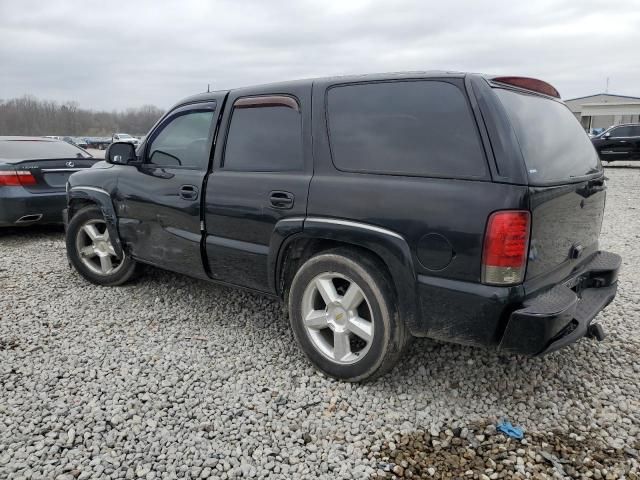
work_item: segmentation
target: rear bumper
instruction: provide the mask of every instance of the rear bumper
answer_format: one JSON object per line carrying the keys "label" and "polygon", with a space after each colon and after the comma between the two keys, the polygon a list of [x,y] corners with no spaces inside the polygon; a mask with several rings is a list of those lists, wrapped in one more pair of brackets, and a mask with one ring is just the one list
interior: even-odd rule
{"label": "rear bumper", "polygon": [[[62,211],[66,204],[66,195],[65,191],[52,193],[41,193],[35,194],[27,191],[21,187],[3,187],[0,193],[0,227],[48,223],[62,223]],[[24,216],[34,216],[34,221],[20,221]]]}
{"label": "rear bumper", "polygon": [[608,252],[598,252],[579,274],[541,294],[524,300],[523,308],[514,311],[510,316],[499,346],[500,351],[530,355],[541,355],[557,350],[574,342],[585,336],[594,317],[614,299],[617,289],[617,278],[622,259],[618,255]]}
{"label": "rear bumper", "polygon": [[621,260],[617,254],[599,251],[588,262],[549,289],[529,294],[523,284],[510,287],[499,287],[419,275],[417,287],[420,313],[418,324],[411,330],[412,334],[461,344],[494,348],[504,352],[529,355],[537,355],[551,352],[574,342],[587,334],[593,318],[614,299],[617,288],[617,278]]}

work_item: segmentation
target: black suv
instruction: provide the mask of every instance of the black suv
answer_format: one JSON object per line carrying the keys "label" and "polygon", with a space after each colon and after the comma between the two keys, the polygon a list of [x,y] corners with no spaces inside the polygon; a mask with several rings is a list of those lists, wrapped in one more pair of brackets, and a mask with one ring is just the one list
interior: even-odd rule
{"label": "black suv", "polygon": [[592,139],[592,142],[598,153],[601,160],[609,162],[615,161],[640,160],[640,124],[623,124],[611,127]]}
{"label": "black suv", "polygon": [[330,376],[353,381],[376,377],[392,367],[413,335],[533,355],[554,351],[586,335],[602,338],[602,328],[590,321],[615,297],[620,257],[597,249],[605,202],[605,181],[598,157],[588,137],[551,85],[534,79],[442,72],[428,72],[315,79],[202,94],[177,103],[152,129],[136,152],[129,143],[113,143],[100,167],[72,175],[69,179],[66,245],[71,264],[90,282],[115,286],[132,278],[138,261],[204,279],[247,288],[283,299],[288,305],[291,326],[299,344],[314,365]]}

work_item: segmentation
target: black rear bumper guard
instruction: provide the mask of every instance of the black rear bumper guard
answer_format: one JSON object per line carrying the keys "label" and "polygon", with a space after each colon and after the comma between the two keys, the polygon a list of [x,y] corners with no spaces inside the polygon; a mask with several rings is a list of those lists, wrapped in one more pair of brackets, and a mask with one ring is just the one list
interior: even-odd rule
{"label": "black rear bumper guard", "polygon": [[621,257],[611,252],[599,251],[590,261],[579,274],[541,294],[526,300],[522,308],[515,311],[510,315],[499,349],[504,352],[531,355],[542,355],[559,349],[574,342],[587,335],[603,338],[602,330],[599,325],[591,325],[592,319],[614,299],[617,289],[617,278],[621,263]]}

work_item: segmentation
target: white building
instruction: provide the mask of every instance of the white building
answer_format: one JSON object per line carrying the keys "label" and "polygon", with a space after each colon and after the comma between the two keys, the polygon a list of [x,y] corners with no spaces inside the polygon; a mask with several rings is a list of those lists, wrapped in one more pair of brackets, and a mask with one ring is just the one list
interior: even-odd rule
{"label": "white building", "polygon": [[593,95],[565,100],[566,104],[582,124],[585,129],[598,128],[606,128],[612,125],[624,123],[640,123],[640,97],[635,97],[603,93]]}

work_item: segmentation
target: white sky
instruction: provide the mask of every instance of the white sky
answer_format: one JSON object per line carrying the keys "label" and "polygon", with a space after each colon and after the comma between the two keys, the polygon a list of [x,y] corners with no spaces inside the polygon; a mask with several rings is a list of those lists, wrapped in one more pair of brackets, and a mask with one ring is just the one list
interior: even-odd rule
{"label": "white sky", "polygon": [[217,89],[314,76],[392,71],[440,69],[531,76],[548,81],[558,89],[565,99],[604,91],[609,76],[611,93],[640,96],[640,1],[564,0],[476,0],[439,2],[424,0],[375,1],[353,0],[269,0],[134,0],[115,2],[108,0],[0,0],[0,100],[29,93],[43,99],[79,101],[81,107],[111,110],[150,104],[165,108],[186,96],[206,90],[207,82]]}

